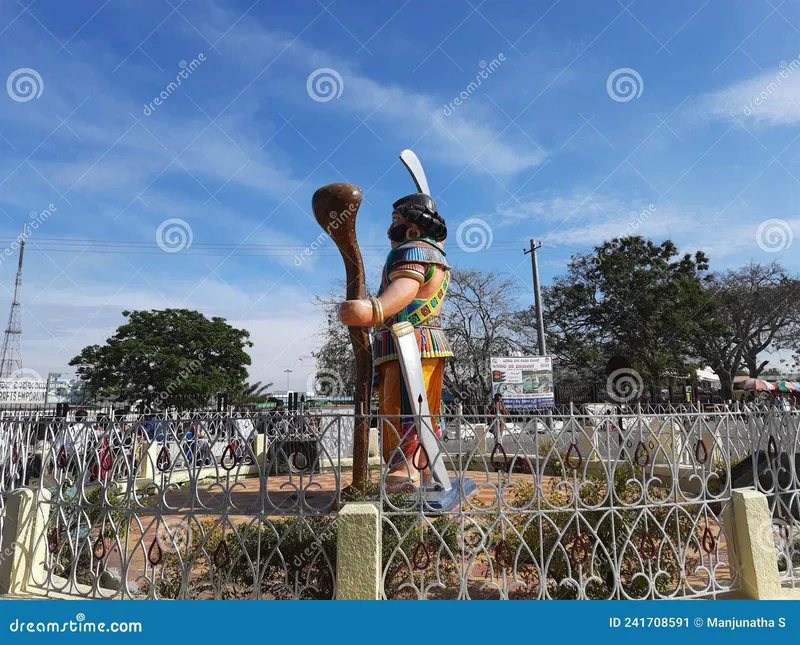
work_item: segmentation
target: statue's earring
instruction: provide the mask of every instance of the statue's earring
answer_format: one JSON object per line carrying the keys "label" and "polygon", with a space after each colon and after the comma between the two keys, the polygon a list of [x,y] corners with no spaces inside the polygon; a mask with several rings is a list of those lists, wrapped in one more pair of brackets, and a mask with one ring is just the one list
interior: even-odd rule
{"label": "statue's earring", "polygon": [[406,238],[409,239],[415,239],[421,236],[421,232],[420,231],[417,227],[413,226],[409,227],[406,233]]}

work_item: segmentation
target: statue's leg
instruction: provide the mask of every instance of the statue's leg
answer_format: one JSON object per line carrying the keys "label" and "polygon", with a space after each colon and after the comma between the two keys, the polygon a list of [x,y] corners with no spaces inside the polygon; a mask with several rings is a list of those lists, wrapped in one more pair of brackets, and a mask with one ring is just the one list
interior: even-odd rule
{"label": "statue's leg", "polygon": [[[394,489],[401,488],[410,483],[417,484],[421,478],[428,482],[431,473],[422,459],[418,455],[416,461],[421,463],[415,464],[415,454],[419,445],[419,441],[411,417],[406,418],[410,423],[403,423],[401,372],[399,362],[391,361],[378,366],[379,413],[382,419],[381,431],[384,461],[390,468],[385,482]],[[444,372],[444,358],[427,358],[422,360],[422,368],[428,402],[434,430],[439,438],[442,432],[437,418],[441,412],[442,398],[442,387]],[[422,474],[415,466],[422,466]]]}
{"label": "statue's leg", "polygon": [[[427,398],[431,417],[431,426],[438,437],[442,437],[442,428],[440,427],[438,418],[441,412],[442,404],[442,389],[444,373],[444,358],[424,358],[422,361],[423,376],[425,381]],[[430,469],[425,469],[422,480],[426,482],[430,481]],[[415,435],[414,445],[415,450],[418,442]]]}
{"label": "statue's leg", "polygon": [[381,433],[384,463],[388,464],[389,470],[385,481],[392,491],[407,488],[409,484],[416,485],[419,481],[419,472],[412,463],[413,452],[416,446],[416,436],[408,425],[403,423],[402,408],[402,385],[399,361],[389,361],[378,366],[379,412],[382,418]]}

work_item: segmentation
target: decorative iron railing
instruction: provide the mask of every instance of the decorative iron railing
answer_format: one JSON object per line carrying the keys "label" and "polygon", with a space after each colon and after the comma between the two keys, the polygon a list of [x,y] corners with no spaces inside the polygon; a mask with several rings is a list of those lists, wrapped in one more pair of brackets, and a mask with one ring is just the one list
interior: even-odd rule
{"label": "decorative iron railing", "polygon": [[95,598],[331,598],[335,596],[335,522],[340,499],[343,458],[341,418],[287,417],[257,433],[253,423],[232,418],[165,421],[155,426],[142,423],[53,422],[47,427],[43,443],[43,468],[40,483],[40,521],[46,523],[34,552],[44,560],[43,577],[33,576],[33,588]]}
{"label": "decorative iron railing", "polygon": [[[800,587],[800,410],[787,411],[772,409],[747,416],[752,440],[752,458],[741,464],[742,478],[752,477],[756,488],[767,496],[773,520],[773,535],[764,537],[775,541],[778,558],[778,568],[782,582],[794,588]],[[734,475],[734,486],[738,484]]]}
{"label": "decorative iron railing", "polygon": [[457,489],[472,481],[476,489],[443,508],[434,504],[436,484],[406,491],[402,467],[387,481],[388,463],[424,468],[436,456],[421,449],[402,453],[398,419],[378,417],[385,450],[372,460],[368,491],[343,497],[350,475],[354,415],[320,410],[261,415],[183,414],[173,420],[142,417],[116,421],[8,420],[0,421],[0,531],[6,493],[23,486],[35,487],[39,495],[37,562],[31,585],[43,591],[95,598],[335,598],[337,512],[344,499],[375,500],[381,505],[383,592],[385,598],[631,598],[717,597],[736,587],[724,517],[734,487],[755,486],[769,499],[780,574],[789,585],[800,583],[800,412],[773,409],[705,411],[690,409],[659,414],[654,408],[595,408],[591,413],[566,412],[496,417],[449,414],[429,420],[439,431],[437,451]]}
{"label": "decorative iron railing", "polygon": [[[430,492],[403,492],[403,485],[381,485],[383,522],[383,593],[385,598],[608,598],[631,599],[718,596],[736,586],[736,577],[730,566],[722,515],[731,498],[730,471],[733,458],[730,438],[738,421],[731,413],[648,416],[640,413],[588,415],[541,415],[520,421],[496,418],[484,426],[485,417],[430,420],[441,427],[440,454],[456,488],[475,484],[474,494],[460,497],[453,508],[442,510],[429,505]],[[408,476],[434,457],[419,445],[412,455],[397,448],[386,458]],[[396,425],[385,419],[384,434],[400,435]]]}
{"label": "decorative iron railing", "polygon": [[37,439],[39,432],[44,428],[33,420],[8,419],[0,419],[0,536],[5,525],[6,500],[9,492],[21,487],[37,483],[41,468],[40,460],[36,458]]}

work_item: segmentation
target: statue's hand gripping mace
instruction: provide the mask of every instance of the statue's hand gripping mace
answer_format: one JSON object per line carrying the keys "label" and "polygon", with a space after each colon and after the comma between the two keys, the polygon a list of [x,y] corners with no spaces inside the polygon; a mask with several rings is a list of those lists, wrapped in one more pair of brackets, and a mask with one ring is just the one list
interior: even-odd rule
{"label": "statue's hand gripping mace", "polygon": [[[342,255],[346,273],[346,300],[357,300],[366,298],[366,287],[364,266],[356,235],[355,219],[362,201],[362,190],[353,184],[341,182],[327,185],[317,189],[312,198],[312,209],[317,222],[331,238]],[[348,327],[349,333],[355,356],[355,390],[354,394],[355,416],[353,455],[353,487],[359,490],[366,489],[368,457],[370,400],[372,375],[372,356],[368,331],[361,327]]]}

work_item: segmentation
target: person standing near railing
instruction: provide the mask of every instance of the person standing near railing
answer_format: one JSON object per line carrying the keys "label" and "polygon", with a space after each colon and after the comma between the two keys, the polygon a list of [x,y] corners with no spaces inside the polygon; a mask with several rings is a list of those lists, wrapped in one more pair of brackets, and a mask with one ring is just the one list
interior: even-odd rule
{"label": "person standing near railing", "polygon": [[252,462],[252,453],[256,436],[255,425],[248,408],[245,408],[241,411],[233,412],[234,416],[232,426],[233,433],[229,438],[228,445],[232,445],[236,459],[248,464]]}
{"label": "person standing near railing", "polygon": [[198,420],[192,425],[192,430],[195,441],[195,453],[197,457],[197,464],[201,466],[206,466],[211,465],[212,459],[212,454],[209,434],[205,422]]}
{"label": "person standing near railing", "polygon": [[109,446],[109,438],[107,432],[107,427],[108,419],[103,415],[98,418],[97,423],[94,429],[96,438],[94,458],[95,462],[92,467],[91,474],[92,481],[98,480],[103,481],[108,477],[113,459]]}
{"label": "person standing near railing", "polygon": [[144,426],[145,430],[149,439],[154,439],[160,442],[164,440],[164,422],[153,414],[148,414]]}
{"label": "person standing near railing", "polygon": [[75,412],[75,423],[62,422],[56,433],[53,446],[55,458],[54,467],[61,461],[65,459],[69,472],[76,475],[86,465],[88,449],[93,448],[94,436],[89,425],[83,421],[87,416],[86,410],[80,409]]}
{"label": "person standing near railing", "polygon": [[507,417],[508,411],[502,400],[502,394],[498,392],[494,396],[493,401],[488,407],[488,413],[490,416],[489,423],[492,431],[498,439],[500,439],[505,428],[505,417]]}

